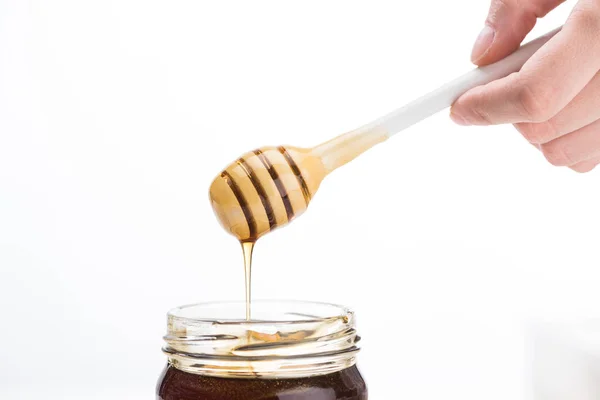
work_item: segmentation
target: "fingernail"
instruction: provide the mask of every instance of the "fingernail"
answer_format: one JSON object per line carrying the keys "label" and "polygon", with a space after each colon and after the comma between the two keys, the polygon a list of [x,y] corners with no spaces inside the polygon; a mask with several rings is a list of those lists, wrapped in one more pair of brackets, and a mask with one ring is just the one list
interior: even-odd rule
{"label": "fingernail", "polygon": [[450,113],[450,118],[457,124],[463,126],[467,126],[469,125],[467,121],[461,116],[453,112]]}
{"label": "fingernail", "polygon": [[474,45],[471,56],[471,61],[475,62],[482,58],[486,54],[490,48],[494,40],[496,32],[493,28],[486,24],[480,33]]}

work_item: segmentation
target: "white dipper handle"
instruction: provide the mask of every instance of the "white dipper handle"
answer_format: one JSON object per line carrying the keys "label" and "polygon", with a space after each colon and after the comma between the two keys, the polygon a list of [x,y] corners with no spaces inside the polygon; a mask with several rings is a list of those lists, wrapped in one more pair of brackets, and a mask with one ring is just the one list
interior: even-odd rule
{"label": "white dipper handle", "polygon": [[330,172],[345,164],[375,145],[384,141],[395,134],[449,107],[463,94],[471,89],[505,77],[520,70],[529,58],[557,33],[562,29],[558,28],[524,45],[507,57],[493,64],[477,68],[459,77],[436,90],[425,95],[397,110],[366,125],[337,137],[314,148],[313,154],[320,157],[326,170]]}
{"label": "white dipper handle", "polygon": [[471,89],[491,82],[507,76],[520,70],[529,58],[558,32],[562,28],[558,28],[522,46],[515,52],[503,59],[493,64],[477,68],[459,77],[434,91],[419,98],[399,109],[371,123],[360,129],[363,133],[365,128],[370,131],[376,128],[383,128],[389,137],[449,107],[463,94]]}

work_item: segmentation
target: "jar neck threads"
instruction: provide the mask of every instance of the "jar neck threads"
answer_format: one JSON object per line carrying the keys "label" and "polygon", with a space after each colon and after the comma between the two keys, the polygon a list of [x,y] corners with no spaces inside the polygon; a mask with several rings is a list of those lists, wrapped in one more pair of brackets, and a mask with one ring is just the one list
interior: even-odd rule
{"label": "jar neck threads", "polygon": [[166,345],[163,350],[169,358],[169,363],[178,369],[191,373],[217,377],[274,379],[283,378],[296,378],[328,374],[348,368],[355,365],[359,339],[356,332],[354,314],[346,308],[329,304],[288,301],[258,301],[253,303],[253,314],[256,319],[249,321],[234,316],[245,311],[244,302],[218,303],[206,303],[182,307],[172,310],[168,316],[168,333],[165,337]]}

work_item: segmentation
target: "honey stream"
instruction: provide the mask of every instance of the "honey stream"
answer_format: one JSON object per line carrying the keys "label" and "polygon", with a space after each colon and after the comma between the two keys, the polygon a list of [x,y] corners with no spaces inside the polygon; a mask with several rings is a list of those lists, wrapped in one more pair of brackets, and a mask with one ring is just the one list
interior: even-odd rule
{"label": "honey stream", "polygon": [[245,286],[246,313],[246,320],[249,321],[251,320],[251,283],[252,263],[252,259],[254,247],[256,242],[254,241],[245,241],[241,242],[244,260]]}

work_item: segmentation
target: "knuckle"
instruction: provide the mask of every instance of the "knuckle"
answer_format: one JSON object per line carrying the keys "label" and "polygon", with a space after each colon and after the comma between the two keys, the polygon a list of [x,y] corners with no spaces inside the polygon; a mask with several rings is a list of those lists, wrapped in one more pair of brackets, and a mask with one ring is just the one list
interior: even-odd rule
{"label": "knuckle", "polygon": [[574,171],[580,173],[587,173],[592,171],[595,167],[595,165],[576,165],[569,168],[573,170]]}
{"label": "knuckle", "polygon": [[570,168],[577,172],[581,173],[585,173],[590,172],[596,168],[600,162],[600,157],[596,157],[576,164],[571,166]]}
{"label": "knuckle", "polygon": [[551,88],[544,84],[525,82],[521,82],[520,88],[517,95],[519,103],[522,109],[524,117],[530,122],[544,122],[548,120],[556,114],[554,99]]}
{"label": "knuckle", "polygon": [[485,125],[489,125],[493,123],[488,113],[485,111],[479,106],[474,106],[471,110],[475,118],[476,123]]}
{"label": "knuckle", "polygon": [[456,102],[455,108],[461,111],[461,113],[470,124],[477,125],[487,125],[491,124],[491,120],[490,116],[486,110],[485,104],[483,100],[485,97],[485,93],[482,87],[473,89],[462,97]]}
{"label": "knuckle", "polygon": [[545,143],[553,139],[555,135],[555,130],[551,122],[549,120],[548,122],[536,123],[521,123],[515,124],[517,129],[528,142],[535,144],[540,144]]}
{"label": "knuckle", "polygon": [[569,166],[574,164],[572,158],[569,154],[567,147],[560,143],[552,142],[540,145],[540,148],[545,157],[552,165],[557,166]]}
{"label": "knuckle", "polygon": [[585,29],[586,31],[590,31],[597,32],[600,28],[600,22],[599,18],[600,10],[600,2],[596,1],[591,1],[593,2],[580,3],[572,12],[569,18],[569,21],[581,29]]}
{"label": "knuckle", "polygon": [[[529,6],[537,18],[542,18],[546,16],[551,10],[547,5],[546,2],[540,1],[535,1],[533,2],[526,2],[526,5]],[[558,0],[557,2],[557,6],[560,4],[565,2],[567,0]]]}
{"label": "knuckle", "polygon": [[491,3],[487,19],[488,24],[493,26],[498,20],[502,18],[502,16],[508,14],[513,7],[513,1],[509,0],[493,0]]}

